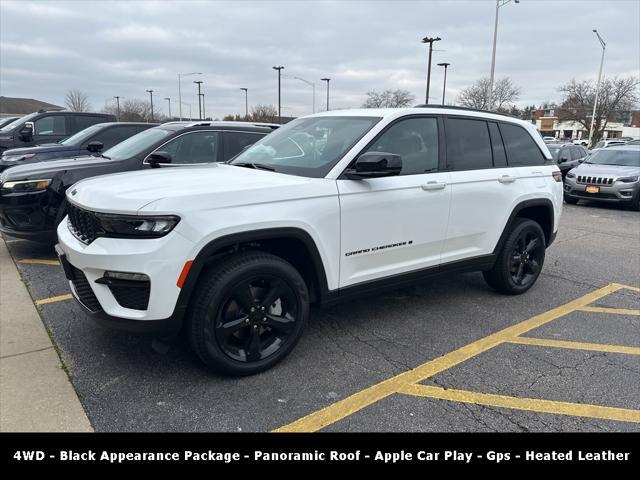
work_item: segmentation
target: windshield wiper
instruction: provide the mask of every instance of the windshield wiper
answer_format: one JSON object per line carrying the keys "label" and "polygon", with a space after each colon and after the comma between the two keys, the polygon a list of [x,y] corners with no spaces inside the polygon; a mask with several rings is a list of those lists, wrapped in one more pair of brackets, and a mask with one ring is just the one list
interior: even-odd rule
{"label": "windshield wiper", "polygon": [[238,163],[232,163],[231,165],[256,169],[261,169],[271,171],[276,171],[275,168],[271,167],[271,166],[259,163],[245,162],[242,162]]}

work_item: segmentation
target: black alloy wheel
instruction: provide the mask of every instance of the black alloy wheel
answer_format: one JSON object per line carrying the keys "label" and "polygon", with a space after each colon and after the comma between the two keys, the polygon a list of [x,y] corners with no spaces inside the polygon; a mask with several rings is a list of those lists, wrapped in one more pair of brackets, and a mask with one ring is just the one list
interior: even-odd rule
{"label": "black alloy wheel", "polygon": [[516,240],[512,254],[510,271],[512,280],[514,284],[521,287],[526,286],[534,281],[540,273],[541,265],[541,261],[544,255],[543,250],[543,240],[538,236],[537,232],[530,230],[524,230],[519,235]]}

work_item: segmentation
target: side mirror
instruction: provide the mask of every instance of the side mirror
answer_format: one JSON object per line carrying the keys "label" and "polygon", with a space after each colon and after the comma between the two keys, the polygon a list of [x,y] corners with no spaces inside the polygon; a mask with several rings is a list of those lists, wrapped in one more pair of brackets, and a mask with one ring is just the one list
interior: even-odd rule
{"label": "side mirror", "polygon": [[104,144],[102,142],[98,141],[92,141],[87,144],[86,148],[89,152],[94,153],[100,152],[104,148]]}
{"label": "side mirror", "polygon": [[32,122],[26,122],[23,126],[18,132],[19,137],[24,141],[29,141],[32,139],[34,131],[34,123]]}
{"label": "side mirror", "polygon": [[568,157],[562,157],[559,159],[559,163],[564,163],[570,160],[569,159]]}
{"label": "side mirror", "polygon": [[172,158],[170,154],[166,152],[162,151],[152,152],[148,157],[147,160],[151,168],[159,168],[163,164],[172,164]]}
{"label": "side mirror", "polygon": [[402,168],[402,160],[400,155],[384,152],[367,152],[358,157],[353,168],[348,169],[345,173],[346,177],[350,179],[357,180],[399,175]]}

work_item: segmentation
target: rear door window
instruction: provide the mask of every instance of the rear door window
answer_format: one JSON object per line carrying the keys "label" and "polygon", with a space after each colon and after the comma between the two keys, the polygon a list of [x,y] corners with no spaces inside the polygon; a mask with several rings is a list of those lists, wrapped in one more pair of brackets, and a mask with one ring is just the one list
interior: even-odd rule
{"label": "rear door window", "polygon": [[491,168],[493,167],[493,159],[491,142],[487,121],[481,120],[454,118],[448,118],[446,122],[446,135],[447,163],[449,168],[455,171],[473,170]]}
{"label": "rear door window", "polygon": [[532,166],[543,165],[546,160],[538,146],[525,129],[519,126],[505,123],[500,123],[500,129],[504,142],[507,155],[507,161],[510,166]]}

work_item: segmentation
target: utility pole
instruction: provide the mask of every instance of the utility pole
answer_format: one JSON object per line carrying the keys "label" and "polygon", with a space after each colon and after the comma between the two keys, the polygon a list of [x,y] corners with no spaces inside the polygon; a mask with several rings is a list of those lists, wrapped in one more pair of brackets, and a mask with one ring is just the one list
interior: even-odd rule
{"label": "utility pole", "polygon": [[598,100],[602,74],[604,58],[605,54],[606,44],[595,28],[593,31],[597,36],[601,44],[602,48],[602,53],[599,71],[594,104],[589,134],[588,145],[589,149],[591,147],[594,125]]}
{"label": "utility pole", "polygon": [[117,120],[119,123],[120,119],[120,105],[119,101],[121,97],[119,96],[114,96],[115,100],[116,98],[117,106]]}
{"label": "utility pole", "polygon": [[[183,104],[181,96],[181,78],[186,76],[197,75],[202,75],[202,73],[200,72],[192,72],[190,73],[178,73],[178,90],[179,98],[178,96],[179,112],[179,120],[182,121],[182,104]],[[186,101],[185,104],[187,104]]]}
{"label": "utility pole", "polygon": [[169,120],[173,119],[172,118],[171,111],[171,101],[170,97],[165,97],[164,100],[167,100],[168,104],[168,112]]}
{"label": "utility pole", "polygon": [[239,89],[245,92],[245,119],[248,119],[248,88],[243,87]]}
{"label": "utility pole", "polygon": [[206,119],[205,104],[205,94],[203,93],[201,94],[202,100],[202,115],[204,121]]}
{"label": "utility pole", "polygon": [[444,67],[444,81],[443,86],[442,105],[446,104],[445,103],[446,81],[447,77],[447,68],[450,64],[451,63],[443,62],[436,65]]}
{"label": "utility pole", "polygon": [[326,83],[326,111],[329,111],[329,83],[331,79],[329,78],[322,78],[321,81],[325,81]]}
{"label": "utility pole", "polygon": [[279,124],[283,123],[282,122],[281,117],[281,71],[286,67],[282,66],[272,66],[273,69],[278,71],[278,116]]}
{"label": "utility pole", "polygon": [[428,104],[429,102],[430,83],[431,69],[432,52],[433,48],[433,43],[442,39],[439,37],[424,37],[420,43],[429,44],[428,67],[427,78],[425,103]]}
{"label": "utility pole", "polygon": [[[494,33],[493,44],[492,57],[490,79],[490,85],[488,95],[488,110],[492,110],[493,106],[493,94],[494,78],[495,64],[496,50],[497,36],[498,24],[499,8],[505,5],[512,0],[496,0],[495,22],[494,27]],[[514,0],[514,3],[518,4],[520,0]]]}
{"label": "utility pole", "polygon": [[154,117],[153,98],[153,90],[146,90],[146,92],[150,94],[151,113],[151,123],[155,122],[154,121]]}
{"label": "utility pole", "polygon": [[201,84],[204,82],[200,80],[192,82],[195,84],[197,84],[198,88],[198,92],[199,120],[202,120],[202,116],[201,99]]}

